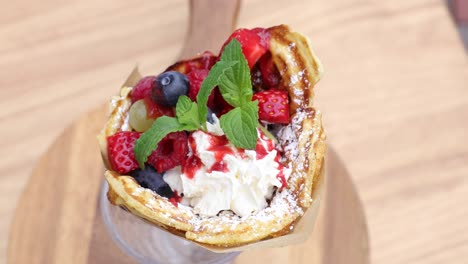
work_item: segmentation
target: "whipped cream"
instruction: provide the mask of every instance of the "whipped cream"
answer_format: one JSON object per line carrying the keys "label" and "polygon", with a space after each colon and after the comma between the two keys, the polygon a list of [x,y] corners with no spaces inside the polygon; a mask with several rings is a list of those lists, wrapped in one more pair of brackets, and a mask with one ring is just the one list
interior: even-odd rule
{"label": "whipped cream", "polygon": [[173,190],[184,195],[183,204],[187,204],[193,207],[195,212],[204,216],[213,216],[224,210],[231,210],[241,217],[255,213],[267,206],[267,200],[271,198],[275,187],[281,188],[283,183],[278,176],[281,175],[285,179],[289,178],[290,171],[282,166],[278,160],[278,153],[274,146],[273,141],[267,138],[258,130],[259,136],[257,143],[257,150],[246,150],[238,149],[224,138],[224,134],[219,126],[219,120],[214,116],[214,124],[207,123],[207,132],[197,131],[191,134],[189,139],[190,153],[187,163],[196,165],[182,168],[179,166],[168,171],[164,174],[164,179]]}

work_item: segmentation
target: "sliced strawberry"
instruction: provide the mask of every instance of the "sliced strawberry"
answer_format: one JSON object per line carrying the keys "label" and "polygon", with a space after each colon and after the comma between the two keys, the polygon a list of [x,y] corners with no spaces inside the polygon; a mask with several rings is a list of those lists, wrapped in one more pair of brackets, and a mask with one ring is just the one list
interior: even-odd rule
{"label": "sliced strawberry", "polygon": [[188,141],[187,136],[185,132],[174,132],[169,134],[159,142],[157,149],[150,155],[148,159],[148,163],[152,165],[156,169],[158,173],[164,172],[178,165],[181,165],[187,157],[188,149]]}
{"label": "sliced strawberry", "polygon": [[155,119],[161,116],[175,116],[173,108],[169,107],[161,106],[156,103],[152,100],[150,96],[148,96],[144,98],[144,102],[147,110],[147,116],[148,118]]}
{"label": "sliced strawberry", "polygon": [[221,54],[225,46],[234,38],[240,42],[244,56],[245,56],[248,63],[250,69],[252,69],[255,64],[261,56],[267,52],[269,48],[269,36],[268,32],[264,29],[260,28],[256,28],[251,30],[242,28],[234,31],[225,43],[221,50]]}
{"label": "sliced strawberry", "polygon": [[125,174],[130,172],[138,168],[139,166],[135,158],[134,147],[136,140],[140,137],[141,133],[137,132],[121,131],[107,138],[108,144],[108,156],[110,165],[113,170],[121,174]]}
{"label": "sliced strawberry", "polygon": [[258,100],[259,114],[259,119],[271,123],[276,123],[285,124],[289,123],[289,104],[288,93],[285,91],[276,90],[272,89],[267,91],[259,92],[253,95],[253,100]]}
{"label": "sliced strawberry", "polygon": [[154,76],[148,76],[139,80],[139,81],[134,87],[132,90],[131,95],[131,99],[132,103],[149,96],[151,95],[151,90],[155,82],[156,77]]}
{"label": "sliced strawberry", "polygon": [[258,63],[263,83],[268,87],[278,87],[278,86],[280,82],[280,75],[272,59],[271,53],[269,52],[260,58],[260,59]]}
{"label": "sliced strawberry", "polygon": [[260,45],[268,49],[270,48],[270,34],[267,29],[259,27],[255,28],[254,28],[250,31],[252,31],[258,35],[260,39]]}

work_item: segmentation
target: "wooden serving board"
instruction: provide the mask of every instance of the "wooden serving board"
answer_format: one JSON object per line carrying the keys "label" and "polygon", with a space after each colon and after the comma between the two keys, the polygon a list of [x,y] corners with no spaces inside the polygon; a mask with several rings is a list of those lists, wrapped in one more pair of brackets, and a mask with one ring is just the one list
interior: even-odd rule
{"label": "wooden serving board", "polygon": [[[107,105],[83,116],[63,132],[39,161],[19,202],[11,230],[8,253],[9,263],[127,263],[135,263],[132,259],[119,249],[109,236],[103,224],[98,206],[99,192],[104,179],[103,175],[104,171],[96,138],[107,116]],[[254,258],[257,263],[311,263],[315,264],[336,263],[363,264],[369,263],[368,233],[364,213],[358,196],[343,163],[331,147],[327,155],[326,190],[320,214],[313,234],[304,244],[280,248],[243,252],[234,263],[250,263]],[[239,1],[220,1],[199,0],[190,2],[190,27],[186,40],[186,45],[182,52],[183,57],[208,49],[216,50],[234,26],[239,8]],[[211,20],[204,19],[209,13]]]}
{"label": "wooden serving board", "polygon": [[[103,178],[104,170],[96,137],[106,118],[107,107],[103,107],[84,116],[66,129],[39,161],[19,203],[13,223],[8,255],[10,263],[116,263],[135,263],[132,259],[124,254],[110,238],[102,222],[98,204],[99,193]],[[328,264],[333,263],[364,264],[369,262],[368,236],[365,217],[359,198],[344,165],[332,148],[329,148],[327,159],[326,186],[325,198],[313,233],[304,244],[272,249],[248,251],[241,254],[235,263],[249,263],[253,258],[258,263]]]}

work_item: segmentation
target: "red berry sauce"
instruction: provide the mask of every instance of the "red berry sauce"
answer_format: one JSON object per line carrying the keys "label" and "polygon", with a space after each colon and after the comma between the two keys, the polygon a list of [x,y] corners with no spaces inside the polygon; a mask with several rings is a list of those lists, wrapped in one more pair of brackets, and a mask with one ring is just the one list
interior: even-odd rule
{"label": "red berry sauce", "polygon": [[189,157],[185,163],[182,169],[183,174],[185,174],[189,179],[193,179],[196,173],[202,166],[201,160],[197,157],[197,156],[193,155]]}
{"label": "red berry sauce", "polygon": [[286,187],[287,187],[287,183],[283,170],[284,172],[284,167],[283,165],[279,165],[279,168],[277,168],[281,171],[280,172],[277,176],[277,178],[281,183],[282,185],[280,189],[282,189]]}
{"label": "red berry sauce", "polygon": [[229,167],[228,169],[227,164],[223,163],[225,162],[221,160],[216,162],[212,165],[212,167],[207,171],[210,173],[214,171],[227,172],[229,172]]}
{"label": "red berry sauce", "polygon": [[177,191],[174,191],[174,193],[173,197],[169,198],[169,201],[176,207],[178,207],[178,203],[180,203],[183,197],[179,195]]}

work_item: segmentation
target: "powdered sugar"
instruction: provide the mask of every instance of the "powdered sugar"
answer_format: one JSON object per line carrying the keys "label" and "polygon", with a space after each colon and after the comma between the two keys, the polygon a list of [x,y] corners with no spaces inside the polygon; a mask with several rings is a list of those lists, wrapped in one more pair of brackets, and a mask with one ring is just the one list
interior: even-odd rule
{"label": "powdered sugar", "polygon": [[[270,203],[270,205],[257,213],[241,217],[235,214],[231,211],[223,211],[214,217],[208,217],[196,215],[189,221],[194,227],[195,232],[203,230],[216,230],[220,223],[229,226],[233,230],[237,229],[238,225],[247,223],[254,225],[251,229],[255,231],[257,227],[255,226],[274,221],[278,229],[282,227],[281,220],[287,215],[296,214],[301,215],[304,213],[302,209],[298,204],[297,198],[287,187],[280,191],[278,189]],[[299,140],[298,135],[301,135],[302,123],[304,119],[309,117],[307,112],[299,108],[289,124],[278,130],[277,136],[280,144],[280,148],[284,151],[284,155],[283,159],[289,161],[288,167],[291,168],[294,166],[296,167],[295,173],[291,174],[289,182],[296,182],[299,177],[304,177],[303,166],[299,160],[299,155],[298,144]],[[280,231],[273,228],[272,232]],[[294,228],[291,225],[290,229]],[[218,230],[221,232],[224,230]]]}
{"label": "powdered sugar", "polygon": [[129,123],[129,119],[130,117],[128,113],[126,113],[126,115],[122,125],[121,128],[122,131],[131,131],[131,128]]}
{"label": "powdered sugar", "polygon": [[116,116],[119,121],[120,119],[122,123],[118,122],[113,122],[112,127],[113,130],[132,131],[129,122],[129,109],[131,105],[130,97],[129,96],[132,89],[131,87],[122,87],[120,96],[113,96],[110,102],[109,107],[109,112],[112,113],[116,110]]}
{"label": "powdered sugar", "polygon": [[301,131],[302,125],[303,120],[307,117],[307,113],[301,109],[297,109],[296,115],[292,118],[291,123],[284,127],[280,129],[277,136],[280,144],[283,148],[284,153],[286,158],[292,162],[296,161],[298,157],[299,153],[298,143],[299,141],[298,136]]}
{"label": "powdered sugar", "polygon": [[[177,210],[180,212],[171,216],[171,222],[175,221],[183,215],[192,227],[193,232],[208,230],[212,230],[209,232],[222,233],[227,225],[232,230],[240,229],[239,225],[250,225],[251,229],[254,233],[258,233],[258,237],[265,230],[261,230],[262,226],[269,226],[269,232],[276,232],[281,230],[287,224],[284,219],[294,217],[294,219],[304,213],[299,204],[298,198],[295,190],[284,187],[281,191],[277,189],[268,206],[254,213],[241,217],[229,210],[223,211],[215,216],[204,216],[197,214],[192,207],[179,203]],[[309,137],[313,131],[308,131],[304,132],[302,126],[303,120],[310,117],[308,112],[299,107],[293,117],[290,124],[281,127],[276,134],[279,143],[277,148],[283,151],[282,162],[288,162],[287,166],[291,172],[288,181],[289,184],[295,185],[298,178],[307,177],[304,167],[306,157],[301,156],[299,150],[299,142],[301,142],[301,138]],[[116,101],[121,100],[129,100],[124,96],[119,98],[114,98],[111,103],[111,107],[116,108],[122,121],[122,130],[131,130],[128,121],[129,116],[127,107],[123,107]],[[154,210],[157,206],[169,209],[173,205],[169,203],[157,203],[157,199],[165,199],[154,193],[150,199],[145,199],[145,206]],[[151,191],[140,187],[133,190],[132,196],[140,196],[143,191]],[[167,211],[163,209],[162,212]]]}
{"label": "powdered sugar", "polygon": [[[229,226],[233,231],[241,224],[249,224],[254,232],[257,228],[261,228],[263,224],[269,223],[268,226],[274,229],[270,232],[278,232],[282,226],[282,220],[287,216],[292,214],[303,215],[303,211],[297,204],[296,198],[286,189],[276,194],[271,202],[270,206],[258,212],[258,213],[242,217],[237,216],[231,211],[223,211],[218,216],[212,217],[207,217],[199,216],[191,218],[189,221],[194,227],[193,231],[196,232],[204,230],[211,230],[215,232],[224,232],[223,226]],[[220,227],[220,223],[222,223],[221,229]]]}

